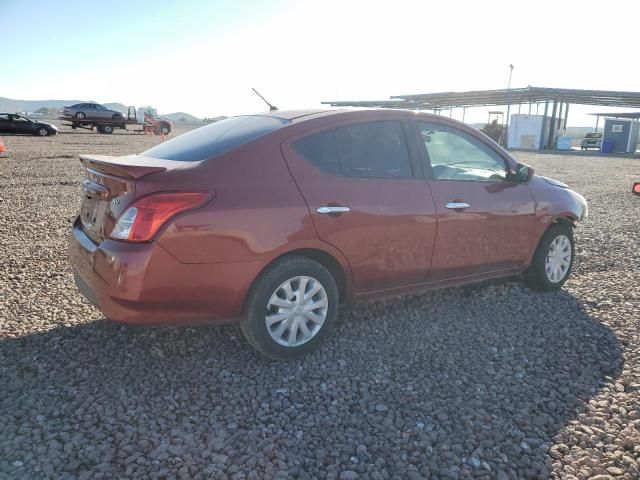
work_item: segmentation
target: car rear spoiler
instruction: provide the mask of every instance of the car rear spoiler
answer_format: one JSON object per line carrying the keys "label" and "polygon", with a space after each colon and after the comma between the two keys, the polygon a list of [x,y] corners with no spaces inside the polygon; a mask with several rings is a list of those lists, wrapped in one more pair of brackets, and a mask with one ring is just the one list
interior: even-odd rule
{"label": "car rear spoiler", "polygon": [[83,165],[88,169],[95,171],[117,176],[136,180],[146,175],[150,174],[174,169],[184,165],[184,162],[158,159],[137,155],[130,155],[121,157],[101,155],[80,155],[80,159]]}

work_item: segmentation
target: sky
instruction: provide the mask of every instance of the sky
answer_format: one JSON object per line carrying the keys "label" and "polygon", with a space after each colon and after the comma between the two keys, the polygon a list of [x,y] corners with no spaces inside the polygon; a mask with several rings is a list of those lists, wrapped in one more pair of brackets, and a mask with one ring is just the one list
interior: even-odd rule
{"label": "sky", "polygon": [[[510,64],[514,64],[512,87],[531,86],[640,91],[640,42],[636,34],[640,5],[638,0],[611,2],[541,0],[481,1],[438,0],[434,1],[284,0],[164,0],[111,0],[104,2],[68,0],[0,0],[0,70],[0,96],[23,100],[72,99],[154,106],[162,113],[182,111],[201,117],[257,113],[266,107],[250,88],[254,87],[279,108],[319,107],[321,101],[387,99],[390,95],[507,88]],[[569,125],[587,126],[596,122],[586,113],[613,109],[571,106]],[[485,122],[487,109],[471,109],[466,111],[467,122]],[[461,118],[461,109],[452,111],[453,118]]]}

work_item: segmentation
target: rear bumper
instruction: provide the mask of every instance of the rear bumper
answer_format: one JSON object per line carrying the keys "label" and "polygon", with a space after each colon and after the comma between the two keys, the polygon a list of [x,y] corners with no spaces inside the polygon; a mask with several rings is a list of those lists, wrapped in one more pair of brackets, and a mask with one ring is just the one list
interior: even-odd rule
{"label": "rear bumper", "polygon": [[260,262],[189,264],[180,263],[157,243],[131,243],[106,240],[97,246],[83,231],[78,218],[73,227],[70,243],[70,257],[77,287],[90,302],[99,308],[107,319],[125,323],[157,325],[170,324],[225,323],[237,319],[241,314],[246,293],[264,265]]}

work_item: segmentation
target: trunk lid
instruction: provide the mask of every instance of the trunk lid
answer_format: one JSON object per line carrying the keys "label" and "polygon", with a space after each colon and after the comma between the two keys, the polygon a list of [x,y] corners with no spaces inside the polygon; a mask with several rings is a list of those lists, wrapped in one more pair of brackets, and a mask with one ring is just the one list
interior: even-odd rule
{"label": "trunk lid", "polygon": [[96,243],[102,242],[111,232],[118,218],[136,197],[136,184],[144,177],[151,174],[173,170],[186,164],[181,162],[151,158],[138,155],[132,155],[120,157],[97,155],[81,155],[80,159],[85,169],[85,177],[82,184],[83,191],[80,212],[80,217],[83,230]]}

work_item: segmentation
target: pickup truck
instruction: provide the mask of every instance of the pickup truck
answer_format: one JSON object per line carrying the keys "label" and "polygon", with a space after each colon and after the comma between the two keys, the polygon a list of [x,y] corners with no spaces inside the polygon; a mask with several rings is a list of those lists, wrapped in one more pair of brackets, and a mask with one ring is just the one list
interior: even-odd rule
{"label": "pickup truck", "polygon": [[593,148],[600,150],[602,145],[602,133],[596,132],[591,132],[586,134],[586,135],[581,141],[581,150],[587,150]]}

